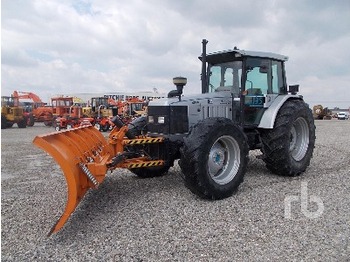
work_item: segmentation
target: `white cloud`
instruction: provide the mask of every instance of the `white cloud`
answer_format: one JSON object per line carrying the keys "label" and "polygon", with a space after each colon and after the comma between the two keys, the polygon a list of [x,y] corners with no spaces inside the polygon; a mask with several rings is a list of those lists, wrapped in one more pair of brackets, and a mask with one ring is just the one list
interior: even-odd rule
{"label": "white cloud", "polygon": [[[340,102],[350,100],[349,75],[350,18],[350,2],[346,0],[330,1],[278,1],[274,0],[260,1],[247,0],[243,1],[218,0],[213,2],[195,0],[191,1],[152,0],[148,1],[134,0],[125,1],[51,0],[35,0],[31,1],[3,0],[2,5],[2,93],[8,95],[16,88],[50,97],[50,92],[59,93],[132,90],[151,91],[154,87],[165,93],[172,89],[172,77],[180,75],[188,77],[188,84],[184,93],[200,93],[200,64],[198,57],[201,51],[201,38],[209,39],[208,52],[237,47],[244,49],[270,51],[288,55],[291,60],[287,63],[288,79],[290,84],[299,83],[309,100],[329,102],[329,106],[349,106],[350,102]],[[327,90],[334,89],[333,94],[342,93],[342,97],[330,96],[331,92],[320,91],[320,86]]]}

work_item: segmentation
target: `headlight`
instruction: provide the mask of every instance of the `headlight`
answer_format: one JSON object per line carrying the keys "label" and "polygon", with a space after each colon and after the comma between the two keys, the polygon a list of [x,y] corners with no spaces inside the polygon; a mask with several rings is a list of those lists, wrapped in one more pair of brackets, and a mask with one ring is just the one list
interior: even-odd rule
{"label": "headlight", "polygon": [[154,117],[152,116],[148,116],[148,122],[150,123],[154,123]]}
{"label": "headlight", "polygon": [[159,116],[158,119],[158,123],[160,124],[164,124],[165,122],[165,117],[163,116]]}

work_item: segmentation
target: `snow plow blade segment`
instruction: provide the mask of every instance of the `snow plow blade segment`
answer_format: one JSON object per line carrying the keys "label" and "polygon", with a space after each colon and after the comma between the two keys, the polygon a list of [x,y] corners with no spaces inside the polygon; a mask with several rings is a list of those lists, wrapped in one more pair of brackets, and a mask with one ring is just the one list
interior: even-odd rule
{"label": "snow plow blade segment", "polygon": [[104,137],[95,127],[90,126],[88,127],[81,127],[74,129],[36,136],[33,141],[34,144],[45,151],[54,158],[61,168],[65,177],[67,183],[68,195],[65,211],[52,228],[48,235],[57,232],[61,229],[86,193],[91,188],[97,188],[98,184],[102,182],[107,172],[107,163],[112,158],[113,152],[113,148],[109,145]]}

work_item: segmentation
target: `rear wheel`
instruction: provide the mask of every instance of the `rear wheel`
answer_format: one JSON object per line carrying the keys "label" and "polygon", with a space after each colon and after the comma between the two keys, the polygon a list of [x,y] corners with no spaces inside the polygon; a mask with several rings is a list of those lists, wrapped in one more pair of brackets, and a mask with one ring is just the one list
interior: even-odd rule
{"label": "rear wheel", "polygon": [[277,115],[273,129],[269,130],[261,130],[261,132],[263,159],[268,169],[274,173],[284,176],[294,176],[299,175],[306,170],[310,163],[312,156],[315,143],[315,128],[313,116],[311,111],[305,102],[300,100],[292,100],[286,102],[280,109]]}
{"label": "rear wheel", "polygon": [[222,199],[231,196],[242,182],[245,173],[248,160],[248,153],[249,151],[246,137],[239,127],[234,124],[231,120],[224,118],[208,118],[195,125],[188,137],[184,139],[184,144],[181,150],[181,159],[179,163],[185,178],[186,186],[194,193],[202,197],[212,199]]}
{"label": "rear wheel", "polygon": [[31,114],[29,114],[27,118],[27,126],[34,126],[35,120],[34,121],[34,116]]}

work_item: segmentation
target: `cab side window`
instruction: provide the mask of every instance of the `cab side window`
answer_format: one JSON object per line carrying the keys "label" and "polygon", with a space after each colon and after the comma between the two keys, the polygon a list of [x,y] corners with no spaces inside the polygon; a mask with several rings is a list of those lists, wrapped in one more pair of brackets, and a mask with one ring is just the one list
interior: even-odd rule
{"label": "cab side window", "polygon": [[282,66],[282,62],[278,61],[272,61],[272,67],[271,65],[272,71],[272,93],[275,94],[283,94],[285,89],[284,86],[283,75]]}

